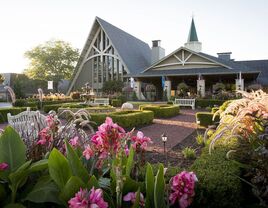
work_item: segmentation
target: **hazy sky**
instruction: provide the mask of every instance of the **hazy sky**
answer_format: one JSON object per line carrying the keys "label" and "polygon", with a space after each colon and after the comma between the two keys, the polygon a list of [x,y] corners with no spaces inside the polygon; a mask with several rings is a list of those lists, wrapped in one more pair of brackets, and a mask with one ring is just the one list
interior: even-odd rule
{"label": "hazy sky", "polygon": [[144,41],[151,45],[151,40],[156,39],[162,40],[162,47],[166,49],[166,55],[186,43],[192,15],[194,13],[198,37],[203,45],[203,52],[214,55],[218,52],[224,52],[229,51],[233,52],[232,57],[238,60],[257,59],[268,59],[268,0],[262,0],[154,0],[0,0],[0,72],[21,72],[27,67],[28,61],[24,56],[24,52],[43,42],[53,39],[60,39],[69,42],[75,47],[81,50],[85,42],[96,15],[116,26]]}

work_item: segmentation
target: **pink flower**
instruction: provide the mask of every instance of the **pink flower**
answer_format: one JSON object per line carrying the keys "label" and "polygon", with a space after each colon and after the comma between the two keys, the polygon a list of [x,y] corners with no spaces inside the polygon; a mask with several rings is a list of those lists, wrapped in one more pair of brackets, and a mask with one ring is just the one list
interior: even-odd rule
{"label": "pink flower", "polygon": [[90,191],[89,193],[87,189],[84,190],[81,188],[80,187],[80,191],[75,194],[75,197],[71,198],[68,202],[70,208],[106,208],[108,207],[108,203],[103,200],[103,194],[101,189],[96,189],[95,191],[94,186]]}
{"label": "pink flower", "polygon": [[7,163],[3,162],[4,163],[0,163],[0,171],[3,170],[5,170],[9,168],[9,165]]}
{"label": "pink flower", "polygon": [[43,129],[39,132],[39,138],[40,138],[37,143],[37,144],[41,144],[42,145],[46,144],[46,142],[51,142],[53,138],[51,134],[50,128],[48,127],[47,127]]}
{"label": "pink flower", "polygon": [[190,205],[195,194],[194,190],[195,186],[195,182],[197,181],[197,177],[196,176],[193,172],[188,172],[184,171],[174,176],[171,180],[171,193],[169,197],[169,201],[170,200],[172,205],[176,203],[177,202],[180,206],[180,208],[185,208],[189,206]]}
{"label": "pink flower", "polygon": [[74,147],[76,147],[80,144],[78,144],[79,137],[77,136],[73,137],[75,138],[70,139],[69,143]]}
{"label": "pink flower", "polygon": [[137,136],[133,136],[131,139],[132,142],[134,142],[132,145],[132,147],[136,150],[138,149],[145,150],[148,145],[148,143],[152,143],[151,139],[149,137],[145,137],[143,133],[144,132],[138,131],[137,134]]}
{"label": "pink flower", "polygon": [[[136,196],[137,192],[130,192],[122,198],[124,199],[122,200],[126,201],[130,201],[134,204],[136,200]],[[144,207],[145,203],[144,197],[142,193],[140,193],[140,206],[143,207]]]}
{"label": "pink flower", "polygon": [[83,152],[83,156],[88,160],[94,155],[94,151],[91,149],[90,145],[87,145],[84,151]]}

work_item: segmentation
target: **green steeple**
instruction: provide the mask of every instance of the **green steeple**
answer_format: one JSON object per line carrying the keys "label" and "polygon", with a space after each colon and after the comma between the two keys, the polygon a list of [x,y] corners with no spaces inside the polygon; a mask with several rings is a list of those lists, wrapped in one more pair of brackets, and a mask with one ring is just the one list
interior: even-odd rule
{"label": "green steeple", "polygon": [[197,41],[198,41],[197,33],[196,30],[195,25],[193,17],[192,20],[191,25],[188,37],[188,42]]}

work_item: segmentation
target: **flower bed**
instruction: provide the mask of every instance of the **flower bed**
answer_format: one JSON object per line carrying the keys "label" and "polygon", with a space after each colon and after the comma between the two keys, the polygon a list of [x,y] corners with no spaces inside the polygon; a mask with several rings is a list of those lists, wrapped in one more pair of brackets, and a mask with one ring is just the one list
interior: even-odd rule
{"label": "flower bed", "polygon": [[139,126],[146,125],[152,123],[153,117],[153,112],[149,111],[118,111],[120,112],[106,113],[100,113],[96,114],[96,113],[91,114],[92,121],[96,122],[97,125],[99,125],[104,122],[107,116],[111,117],[112,119],[120,125],[125,128],[133,128]]}
{"label": "flower bed", "polygon": [[78,106],[66,107],[61,107],[57,109],[57,111],[59,114],[65,110],[70,110],[75,113],[76,112],[80,110],[80,109],[84,109],[90,113],[90,114],[95,113],[106,113],[115,112],[116,110],[117,109],[111,106],[106,106],[90,107],[86,107],[83,105],[76,105]]}
{"label": "flower bed", "polygon": [[175,116],[179,114],[180,110],[179,106],[175,105],[140,105],[139,108],[141,110],[146,110],[153,111],[155,119],[156,118],[164,118],[171,117]]}

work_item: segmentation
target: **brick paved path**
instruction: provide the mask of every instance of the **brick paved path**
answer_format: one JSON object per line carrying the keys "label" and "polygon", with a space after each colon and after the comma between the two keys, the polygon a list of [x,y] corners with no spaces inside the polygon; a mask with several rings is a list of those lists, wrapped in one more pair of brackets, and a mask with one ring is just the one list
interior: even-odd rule
{"label": "brick paved path", "polygon": [[161,135],[165,132],[168,137],[168,140],[166,144],[167,150],[171,149],[179,143],[188,136],[193,133],[197,126],[195,122],[195,113],[201,110],[183,109],[179,110],[181,111],[180,115],[171,118],[165,119],[154,119],[152,125],[150,125],[136,129],[143,132],[145,136],[147,136],[151,138],[153,142],[154,143],[149,145],[148,150],[153,151],[163,151],[163,143],[161,139]]}

